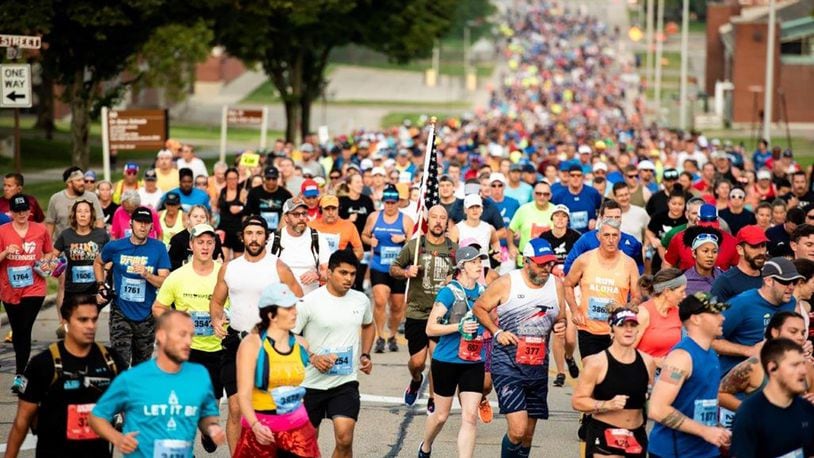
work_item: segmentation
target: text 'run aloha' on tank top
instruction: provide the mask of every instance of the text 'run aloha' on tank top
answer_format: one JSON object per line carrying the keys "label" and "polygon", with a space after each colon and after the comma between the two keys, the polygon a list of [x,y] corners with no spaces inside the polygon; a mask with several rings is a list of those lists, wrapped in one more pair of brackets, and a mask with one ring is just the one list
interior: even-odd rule
{"label": "text 'run aloha' on tank top", "polygon": [[615,302],[621,305],[627,304],[630,286],[629,274],[624,268],[625,255],[621,251],[611,265],[600,263],[598,249],[595,249],[585,254],[588,260],[580,284],[581,299],[580,308],[587,318],[586,326],[578,326],[579,330],[587,331],[595,335],[608,335],[610,331],[608,320],[609,315],[608,304]]}

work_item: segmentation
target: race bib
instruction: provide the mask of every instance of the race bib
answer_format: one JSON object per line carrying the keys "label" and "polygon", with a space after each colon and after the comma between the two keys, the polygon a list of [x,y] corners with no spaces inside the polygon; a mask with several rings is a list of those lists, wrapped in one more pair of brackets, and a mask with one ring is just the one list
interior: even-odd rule
{"label": "race bib", "polygon": [[638,454],[642,453],[642,447],[638,442],[632,432],[626,429],[618,428],[607,428],[604,433],[606,442],[609,447],[623,450],[628,454]]}
{"label": "race bib", "polygon": [[546,354],[546,344],[542,337],[538,337],[520,336],[518,340],[517,348],[515,357],[518,364],[538,366],[543,364]]}
{"label": "race bib", "polygon": [[353,347],[338,347],[334,348],[330,348],[323,352],[323,354],[335,354],[337,358],[330,370],[326,373],[330,375],[350,375],[353,371]]}
{"label": "race bib", "polygon": [[735,413],[728,409],[721,407],[719,409],[719,423],[724,427],[731,430],[734,421]]}
{"label": "race bib", "polygon": [[9,281],[13,288],[24,288],[33,285],[34,281],[32,266],[18,266],[16,267],[8,267],[7,270]]}
{"label": "race bib", "polygon": [[366,251],[363,255],[363,257],[361,261],[362,264],[366,264],[366,265],[370,264],[371,260],[371,256],[372,256],[370,251]]}
{"label": "race bib", "polygon": [[463,360],[477,362],[481,361],[481,355],[483,347],[483,338],[479,336],[474,339],[470,340],[462,338],[459,339],[458,357]]}
{"label": "race bib", "polygon": [[609,315],[607,306],[612,300],[605,298],[600,298],[588,297],[588,307],[587,309],[588,319],[593,320],[607,322]]}
{"label": "race bib", "polygon": [[327,243],[329,250],[331,254],[337,251],[339,248],[340,237],[339,234],[332,234],[322,233]]}
{"label": "race bib", "polygon": [[297,409],[302,403],[306,391],[304,387],[281,386],[271,390],[271,394],[276,406],[276,414],[279,415],[290,413]]}
{"label": "race bib", "polygon": [[89,416],[95,404],[69,404],[67,410],[66,434],[66,438],[70,440],[92,440],[101,438],[91,429],[89,422]]}
{"label": "race bib", "polygon": [[124,300],[134,302],[145,302],[146,282],[144,279],[137,279],[126,277],[122,277],[121,290],[121,298]]}
{"label": "race bib", "polygon": [[82,266],[73,266],[71,270],[71,278],[72,283],[91,283],[95,281],[95,277],[92,265],[84,265]]}
{"label": "race bib", "polygon": [[190,311],[189,314],[193,321],[194,325],[195,332],[195,336],[209,336],[213,335],[214,331],[211,325],[211,318],[209,312],[197,311]]}
{"label": "race bib", "polygon": [[154,449],[153,458],[193,458],[193,450],[192,443],[189,441],[169,439],[154,440]]}
{"label": "race bib", "polygon": [[382,265],[390,265],[394,262],[401,250],[401,247],[382,247],[380,253],[381,253],[380,257]]}
{"label": "race bib", "polygon": [[588,211],[578,211],[576,212],[571,212],[570,217],[570,224],[573,229],[585,229],[588,225]]}
{"label": "race bib", "polygon": [[700,400],[695,400],[694,405],[693,420],[707,426],[718,426],[718,399],[698,399]]}
{"label": "race bib", "polygon": [[279,214],[275,212],[261,212],[260,215],[266,222],[270,230],[276,229],[279,223]]}
{"label": "race bib", "polygon": [[804,453],[802,448],[801,448],[794,450],[783,455],[776,458],[804,458]]}

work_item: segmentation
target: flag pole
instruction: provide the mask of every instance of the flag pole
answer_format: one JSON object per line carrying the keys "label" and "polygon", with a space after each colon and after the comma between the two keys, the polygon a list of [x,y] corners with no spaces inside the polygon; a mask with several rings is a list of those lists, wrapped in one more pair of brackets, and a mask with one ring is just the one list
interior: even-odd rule
{"label": "flag pole", "polygon": [[[434,116],[430,118],[430,131],[428,137],[425,151],[424,164],[420,187],[419,198],[417,205],[418,210],[417,221],[416,248],[412,265],[418,265],[419,252],[419,248],[421,241],[422,224],[424,211],[428,211],[429,209],[422,209],[427,189],[427,182],[430,162],[430,155],[435,153],[435,142],[437,118]],[[408,275],[405,287],[405,305],[408,301],[409,289],[411,279]]]}

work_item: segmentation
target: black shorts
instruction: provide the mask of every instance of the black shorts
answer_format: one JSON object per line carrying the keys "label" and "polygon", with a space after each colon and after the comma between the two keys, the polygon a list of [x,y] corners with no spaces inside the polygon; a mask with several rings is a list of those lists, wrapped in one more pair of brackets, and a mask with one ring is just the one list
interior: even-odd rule
{"label": "black shorts", "polygon": [[211,382],[213,386],[215,398],[220,399],[223,395],[222,370],[222,363],[224,351],[220,350],[215,352],[208,352],[192,349],[190,353],[189,361],[203,365],[207,370],[209,374]]}
{"label": "black shorts", "polygon": [[428,337],[426,333],[427,320],[421,320],[409,318],[405,318],[404,333],[405,337],[408,342],[408,351],[411,356],[421,351],[429,346],[429,341],[431,340],[437,343],[440,339],[437,337]]}
{"label": "black shorts", "polygon": [[597,354],[603,351],[609,347],[611,343],[610,335],[596,335],[586,331],[578,330],[578,346],[581,358],[583,359],[591,355]]}
{"label": "black shorts", "polygon": [[371,286],[382,285],[389,286],[392,294],[404,294],[406,289],[406,280],[401,280],[393,278],[389,273],[377,271],[371,268],[370,273]]}
{"label": "black shorts", "polygon": [[237,351],[241,341],[240,335],[230,327],[226,336],[222,341],[222,360],[220,378],[222,385],[225,390],[228,398],[237,393],[236,364]]}
{"label": "black shorts", "polygon": [[484,363],[473,363],[469,364],[444,362],[433,359],[431,365],[431,371],[433,383],[433,390],[436,395],[446,397],[450,397],[454,396],[457,388],[459,392],[471,392],[482,393],[484,384]]}
{"label": "black shorts", "polygon": [[304,404],[310,420],[315,428],[319,428],[321,420],[325,418],[332,419],[336,417],[350,418],[357,421],[361,405],[359,389],[359,383],[356,381],[352,381],[327,390],[322,390],[306,388],[306,393],[304,399]]}
{"label": "black shorts", "polygon": [[[636,453],[632,451],[625,451],[625,445],[626,439],[622,436],[617,435],[619,442],[609,444],[606,435],[605,431],[609,429],[619,429],[617,427],[598,420],[592,417],[586,417],[585,434],[585,441],[586,447],[585,454],[586,458],[590,458],[597,454],[623,456],[627,458],[645,458],[648,445],[648,438],[645,424],[635,429],[631,430],[633,437],[641,449],[641,453]],[[628,446],[631,445],[629,439],[627,439]]]}
{"label": "black shorts", "polygon": [[242,232],[238,226],[237,230],[230,230],[224,229],[225,235],[222,245],[224,247],[229,248],[236,252],[243,252],[245,248],[238,233]]}

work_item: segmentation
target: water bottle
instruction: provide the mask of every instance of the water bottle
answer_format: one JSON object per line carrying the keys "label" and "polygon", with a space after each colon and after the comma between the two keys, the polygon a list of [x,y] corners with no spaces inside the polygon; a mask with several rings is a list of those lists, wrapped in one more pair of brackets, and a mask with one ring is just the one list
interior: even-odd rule
{"label": "water bottle", "polygon": [[475,333],[467,333],[464,326],[469,322],[477,322],[477,320],[470,309],[464,316],[461,320],[459,324],[459,331],[463,339],[468,340],[473,340],[475,336]]}

